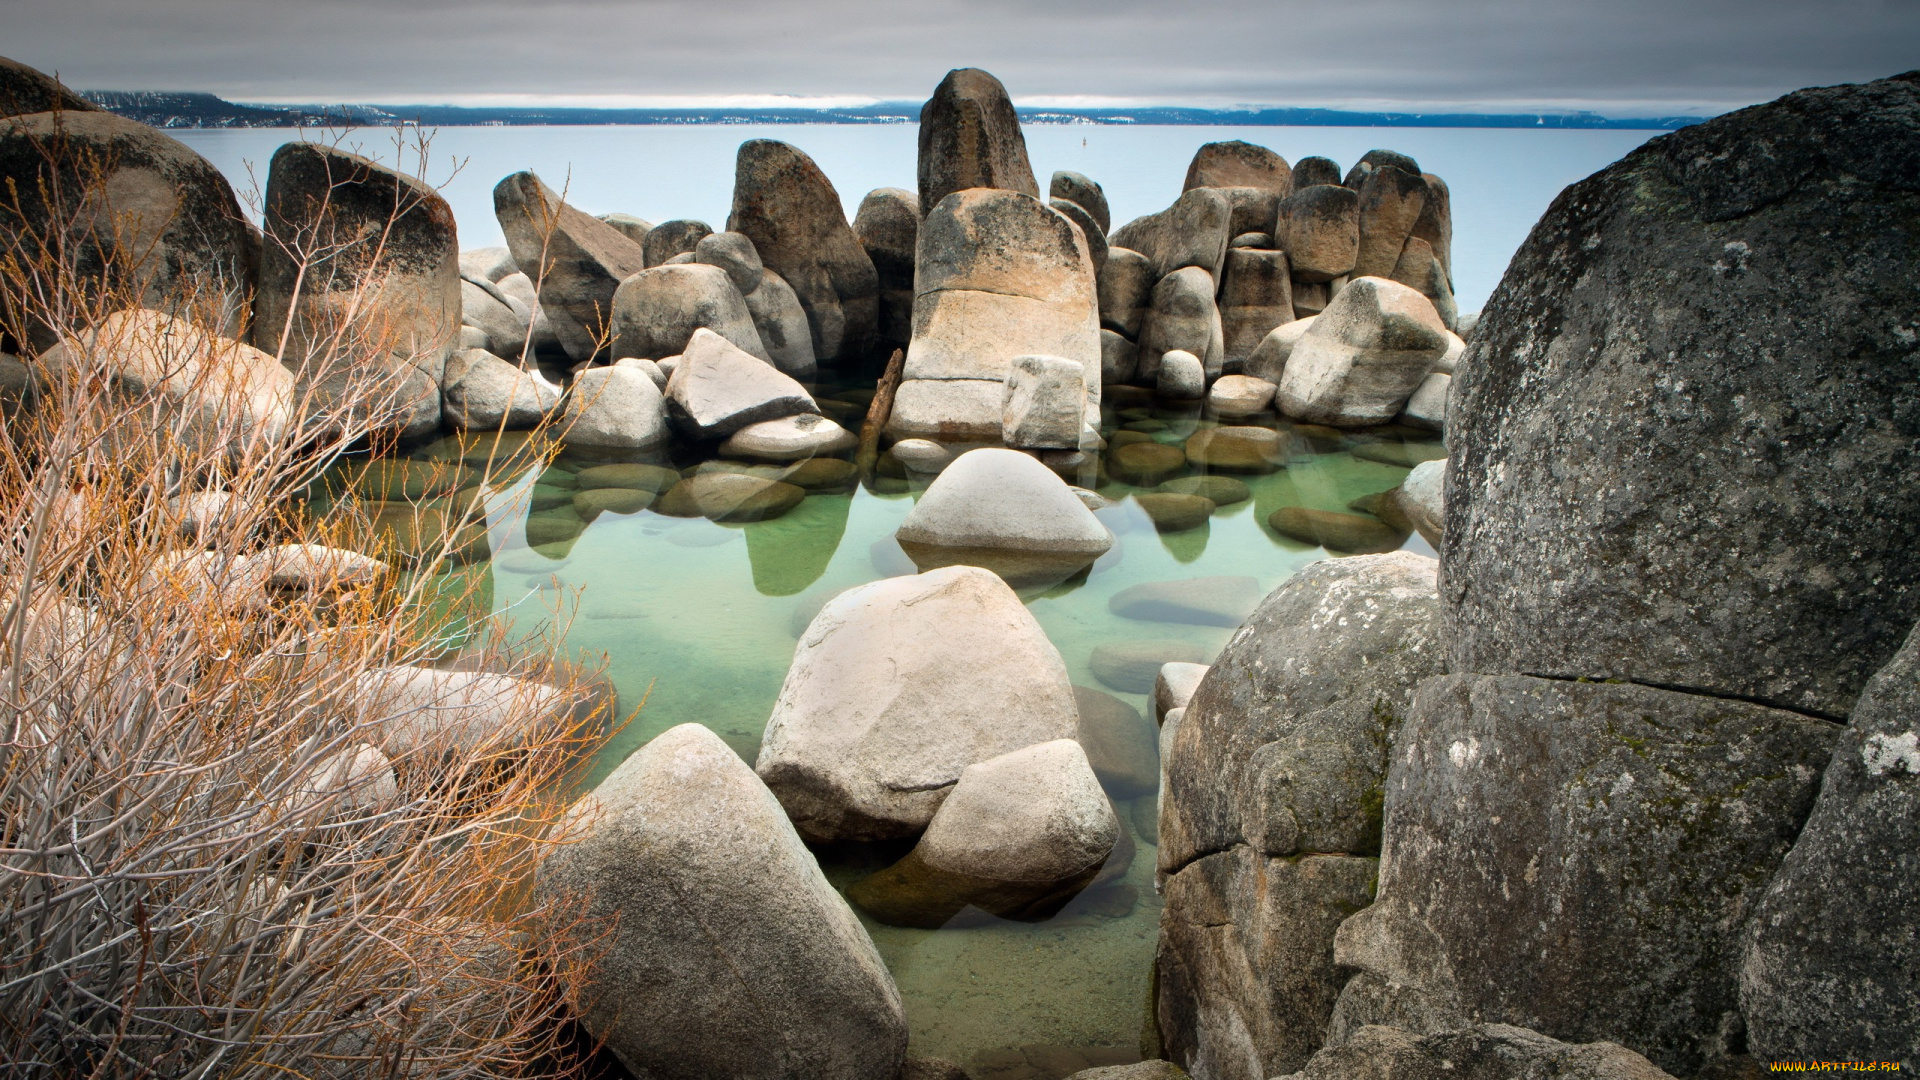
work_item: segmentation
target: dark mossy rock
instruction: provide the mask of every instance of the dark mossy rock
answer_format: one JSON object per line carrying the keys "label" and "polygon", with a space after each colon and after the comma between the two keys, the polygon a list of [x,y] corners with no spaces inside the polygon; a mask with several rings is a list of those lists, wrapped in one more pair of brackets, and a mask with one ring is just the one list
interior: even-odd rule
{"label": "dark mossy rock", "polygon": [[1105,456],[1106,468],[1114,478],[1139,486],[1151,487],[1185,470],[1187,465],[1186,455],[1178,448],[1154,442],[1129,444],[1111,449]]}
{"label": "dark mossy rock", "polygon": [[1254,426],[1225,426],[1195,432],[1184,444],[1185,456],[1192,464],[1212,470],[1252,474],[1270,473],[1284,467],[1289,457],[1290,445],[1289,434],[1269,428]]}
{"label": "dark mossy rock", "polygon": [[602,488],[622,488],[659,493],[670,488],[682,479],[679,471],[659,465],[625,463],[590,466],[581,470],[574,476],[577,487],[583,490]]}
{"label": "dark mossy rock", "polygon": [[531,515],[525,520],[523,528],[528,546],[538,549],[545,545],[558,544],[576,539],[584,530],[585,524],[577,515],[573,514],[569,505],[568,515],[564,516]]}
{"label": "dark mossy rock", "polygon": [[1148,515],[1158,532],[1179,532],[1197,528],[1207,523],[1217,505],[1202,496],[1165,492],[1149,492],[1135,495],[1134,500]]}
{"label": "dark mossy rock", "polygon": [[857,483],[859,473],[857,467],[851,462],[835,458],[811,458],[788,469],[781,478],[784,482],[811,492],[849,489]]}
{"label": "dark mossy rock", "polygon": [[591,521],[603,511],[623,515],[632,514],[648,508],[655,499],[654,493],[640,489],[630,488],[607,487],[582,490],[574,493],[571,500],[573,508],[585,521]]}
{"label": "dark mossy rock", "polygon": [[933,930],[953,923],[971,907],[999,918],[1037,923],[1049,919],[1090,884],[1099,872],[1096,866],[1077,879],[1049,887],[1036,895],[1032,885],[1010,884],[944,870],[928,865],[911,851],[899,862],[850,886],[845,892],[849,900],[884,924]]}
{"label": "dark mossy rock", "polygon": [[1445,445],[1437,442],[1414,442],[1380,441],[1362,443],[1351,448],[1350,453],[1358,459],[1409,468],[1427,461],[1444,459],[1448,456]]}
{"label": "dark mossy rock", "polygon": [[1330,551],[1346,554],[1373,554],[1395,550],[1407,540],[1411,530],[1401,531],[1375,517],[1289,505],[1276,510],[1267,520],[1271,528],[1288,538],[1325,547]]}
{"label": "dark mossy rock", "polygon": [[714,471],[701,473],[683,480],[660,497],[652,509],[667,516],[692,517],[699,516],[722,522],[752,522],[778,517],[799,504],[806,494],[804,490],[794,485],[741,472]]}

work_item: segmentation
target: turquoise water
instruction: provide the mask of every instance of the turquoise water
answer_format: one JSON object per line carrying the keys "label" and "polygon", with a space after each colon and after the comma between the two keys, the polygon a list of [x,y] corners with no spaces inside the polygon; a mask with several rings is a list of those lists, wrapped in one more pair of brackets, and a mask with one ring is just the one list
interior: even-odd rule
{"label": "turquoise water", "polygon": [[[480,576],[494,616],[518,636],[537,637],[560,617],[570,650],[606,668],[625,712],[646,704],[597,761],[598,777],[653,735],[688,720],[712,727],[750,763],[805,624],[828,598],[846,588],[916,569],[891,538],[929,477],[885,478],[848,490],[812,493],[782,517],[743,525],[670,517],[648,510],[581,521],[563,497],[578,470],[602,463],[561,454],[542,473],[528,468],[485,490],[487,544],[450,582]],[[1138,1058],[1159,909],[1153,885],[1152,801],[1150,796],[1116,803],[1137,853],[1124,876],[1085,892],[1056,917],[1036,925],[994,920],[931,932],[867,924],[900,985],[910,1021],[913,1053],[957,1060],[981,1080],[1060,1076],[1087,1066]],[[1126,619],[1109,611],[1109,599],[1128,586],[1210,576],[1252,576],[1262,595],[1327,550],[1278,535],[1266,521],[1282,505],[1342,510],[1354,499],[1396,487],[1408,469],[1354,456],[1399,448],[1420,457],[1439,455],[1438,436],[1388,429],[1329,442],[1295,437],[1288,467],[1265,475],[1232,474],[1249,486],[1251,499],[1219,508],[1205,525],[1180,532],[1159,533],[1132,495],[1148,490],[1088,472],[1081,477],[1115,504],[1095,512],[1117,542],[1082,578],[1025,596],[1031,610],[1063,657],[1075,684],[1101,689],[1150,714],[1146,695],[1102,684],[1089,662],[1099,644],[1153,641],[1209,658],[1231,637],[1231,628]],[[1129,417],[1158,421],[1152,440],[1178,446],[1192,433],[1218,425],[1193,409],[1164,409],[1136,402],[1124,417],[1110,404],[1103,419],[1109,436]],[[832,850],[820,853],[830,878],[843,889],[899,852]],[[445,462],[472,450],[451,438],[413,450],[412,457]],[[819,387],[825,408],[857,410],[862,395],[835,402],[833,387]],[[1236,423],[1287,429],[1287,423],[1268,414]],[[702,462],[685,457],[668,464],[689,471]],[[1429,551],[1416,533],[1403,546]],[[423,505],[451,506],[444,495]]]}

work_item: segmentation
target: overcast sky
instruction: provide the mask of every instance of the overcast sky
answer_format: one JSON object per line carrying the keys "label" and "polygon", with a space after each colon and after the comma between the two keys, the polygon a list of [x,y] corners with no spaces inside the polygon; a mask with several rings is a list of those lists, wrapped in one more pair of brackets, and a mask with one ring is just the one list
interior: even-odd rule
{"label": "overcast sky", "polygon": [[1615,114],[1723,111],[1808,85],[1865,80],[1920,66],[1920,0],[1000,0],[26,0],[0,0],[0,52],[85,88],[204,90],[243,101],[498,104],[658,105],[767,102],[779,95],[841,103],[923,98],[949,67],[980,66],[998,74],[1021,104],[1115,103],[1312,105],[1477,110],[1588,108]]}

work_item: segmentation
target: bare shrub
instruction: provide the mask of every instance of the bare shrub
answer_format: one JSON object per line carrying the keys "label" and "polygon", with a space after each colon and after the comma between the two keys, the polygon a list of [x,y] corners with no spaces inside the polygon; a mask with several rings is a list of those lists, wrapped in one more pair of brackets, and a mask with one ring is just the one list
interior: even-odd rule
{"label": "bare shrub", "polygon": [[[48,148],[42,191],[0,191],[0,329],[32,372],[31,401],[0,412],[0,1058],[11,1077],[496,1076],[567,1071],[555,1020],[566,996],[547,973],[583,961],[569,912],[536,907],[526,888],[543,849],[566,840],[558,828],[573,770],[604,736],[612,705],[589,686],[591,673],[515,655],[486,659],[498,642],[475,640],[450,664],[440,572],[475,535],[441,520],[400,540],[354,499],[311,512],[303,498],[324,471],[409,408],[391,357],[419,365],[432,347],[380,324],[378,259],[366,262],[365,305],[337,291],[326,333],[305,335],[295,364],[329,363],[326,401],[271,356],[213,334],[233,297],[179,294],[166,312],[130,314],[149,295],[138,250],[108,240],[153,235],[153,224],[102,212],[109,163]],[[310,265],[337,264],[361,238],[317,235],[293,254]],[[107,252],[116,274],[89,262]]]}

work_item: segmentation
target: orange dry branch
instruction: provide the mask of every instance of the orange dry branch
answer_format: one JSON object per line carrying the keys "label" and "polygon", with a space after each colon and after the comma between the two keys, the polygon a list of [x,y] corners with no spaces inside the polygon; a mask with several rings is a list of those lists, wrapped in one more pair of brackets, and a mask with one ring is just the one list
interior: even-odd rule
{"label": "orange dry branch", "polygon": [[[321,320],[304,325],[297,356],[275,355],[237,338],[253,299],[239,282],[166,275],[165,225],[114,202],[112,158],[55,138],[38,140],[38,179],[0,192],[0,347],[21,378],[0,385],[0,845],[0,1056],[10,1077],[458,1077],[564,1073],[572,1066],[558,1035],[565,994],[549,973],[584,961],[592,943],[565,911],[534,906],[524,888],[543,851],[566,840],[557,827],[574,771],[604,736],[612,707],[582,671],[507,654],[494,643],[448,641],[424,596],[455,539],[392,552],[353,501],[309,513],[303,496],[326,466],[377,436],[404,407],[391,359],[428,344],[403,338],[335,280]],[[364,239],[313,229],[273,256],[302,272],[346,264]],[[360,262],[369,299],[383,288],[377,258]],[[325,360],[325,390],[295,371]],[[18,136],[20,125],[0,118],[0,137]]]}

